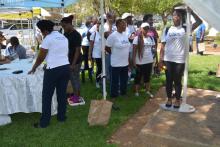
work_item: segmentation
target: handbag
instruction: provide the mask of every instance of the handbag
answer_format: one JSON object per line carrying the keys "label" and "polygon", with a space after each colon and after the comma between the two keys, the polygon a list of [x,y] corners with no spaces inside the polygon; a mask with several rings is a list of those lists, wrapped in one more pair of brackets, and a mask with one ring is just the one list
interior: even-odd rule
{"label": "handbag", "polygon": [[203,41],[202,43],[198,43],[198,51],[200,52],[204,52],[205,50],[205,43]]}

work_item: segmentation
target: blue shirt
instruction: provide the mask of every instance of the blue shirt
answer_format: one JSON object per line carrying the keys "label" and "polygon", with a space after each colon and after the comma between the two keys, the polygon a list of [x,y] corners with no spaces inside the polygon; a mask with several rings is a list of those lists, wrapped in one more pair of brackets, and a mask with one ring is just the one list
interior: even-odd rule
{"label": "blue shirt", "polygon": [[[201,24],[200,25],[196,33],[196,38],[201,38],[201,35],[204,30],[204,34],[205,34],[205,30],[206,28],[204,24],[203,23]],[[203,35],[202,37],[204,37]]]}

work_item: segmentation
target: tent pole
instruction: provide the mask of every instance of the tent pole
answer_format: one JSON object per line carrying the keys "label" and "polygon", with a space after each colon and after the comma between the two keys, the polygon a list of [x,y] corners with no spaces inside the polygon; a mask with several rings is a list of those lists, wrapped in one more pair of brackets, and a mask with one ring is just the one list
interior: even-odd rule
{"label": "tent pole", "polygon": [[186,9],[187,15],[187,28],[186,26],[187,30],[186,35],[187,35],[186,40],[186,49],[187,47],[186,53],[185,66],[184,75],[183,90],[183,96],[182,103],[179,109],[179,112],[185,112],[187,113],[196,111],[194,110],[196,109],[192,106],[186,103],[187,101],[187,90],[188,74],[189,58],[189,38],[191,31],[191,22],[190,24],[191,13],[188,8]]}
{"label": "tent pole", "polygon": [[104,36],[104,17],[103,19],[104,11],[104,5],[103,0],[100,0],[100,5],[101,3],[100,7],[101,21],[101,38],[102,54],[102,71],[103,87],[103,97],[105,101],[106,99],[106,75],[105,70],[106,72],[105,67],[105,51]]}
{"label": "tent pole", "polygon": [[64,16],[64,0],[61,0],[61,14],[63,18]]}

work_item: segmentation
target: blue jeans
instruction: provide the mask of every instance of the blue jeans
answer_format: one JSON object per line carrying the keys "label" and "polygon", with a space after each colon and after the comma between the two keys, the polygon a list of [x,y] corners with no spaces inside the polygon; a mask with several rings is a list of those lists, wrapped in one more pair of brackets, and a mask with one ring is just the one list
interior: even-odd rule
{"label": "blue jeans", "polygon": [[57,100],[58,104],[58,108],[57,119],[60,121],[64,121],[66,118],[65,113],[66,115],[66,104],[67,98],[66,91],[69,78],[70,69],[68,64],[63,66],[58,67],[51,69],[46,69],[44,73],[43,85],[42,98],[42,113],[40,121],[40,125],[41,127],[45,127],[49,125],[50,120],[51,116],[51,107],[52,99],[54,92],[54,91],[56,87]]}
{"label": "blue jeans", "polygon": [[[127,93],[127,89],[128,73],[128,66],[124,66],[126,67],[111,67],[111,75],[110,92],[110,97],[114,98],[118,96],[119,94],[119,86],[120,88],[120,93],[121,95],[125,95]],[[120,86],[119,84],[120,82]]]}

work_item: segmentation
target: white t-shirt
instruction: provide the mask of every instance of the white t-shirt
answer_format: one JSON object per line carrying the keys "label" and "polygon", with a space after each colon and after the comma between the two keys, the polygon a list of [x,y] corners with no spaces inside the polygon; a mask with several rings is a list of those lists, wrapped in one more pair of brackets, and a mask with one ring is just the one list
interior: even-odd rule
{"label": "white t-shirt", "polygon": [[[135,33],[136,31],[134,25],[128,25],[126,28],[125,33],[129,39],[131,37],[132,33]],[[133,50],[133,46],[131,45],[129,49],[129,52],[132,52]],[[132,43],[131,42],[131,44],[132,44]]]}
{"label": "white t-shirt", "polygon": [[97,30],[97,25],[95,23],[94,27],[93,25],[91,29],[89,29],[89,31],[91,34]]}
{"label": "white t-shirt", "polygon": [[[143,64],[153,63],[153,55],[151,50],[153,45],[154,46],[155,44],[154,39],[149,37],[145,37],[147,38],[144,38],[144,42],[143,57],[140,59],[137,51],[136,54],[136,64],[142,65]],[[134,46],[135,45],[138,45],[138,36],[136,36],[133,41]]]}
{"label": "white t-shirt", "polygon": [[131,44],[130,43],[125,33],[119,33],[118,31],[114,31],[107,39],[106,46],[111,48],[111,66],[114,67],[123,67],[128,65],[129,52],[129,48]]}
{"label": "white t-shirt", "polygon": [[50,69],[55,68],[60,66],[69,64],[68,57],[68,41],[66,37],[57,31],[53,31],[43,39],[42,43],[41,48],[49,50],[48,51],[48,53],[45,60],[46,60],[47,64],[47,68]]}
{"label": "white t-shirt", "polygon": [[90,40],[93,41],[94,41],[94,45],[92,53],[92,57],[95,58],[101,58],[101,47],[102,49],[101,42],[101,36],[99,32],[97,31],[91,34],[93,35],[90,36]]}
{"label": "white t-shirt", "polygon": [[171,26],[168,31],[166,36],[166,33],[165,35],[166,28],[164,29],[163,34],[161,38],[161,42],[166,42],[164,53],[164,61],[167,61],[179,63],[185,63],[186,53],[186,48],[187,50],[186,43],[186,34],[185,30],[182,26],[174,27],[176,26]]}
{"label": "white t-shirt", "polygon": [[125,31],[128,37],[128,39],[131,35],[131,34],[136,32],[134,25],[129,25],[126,27],[126,31]]}
{"label": "white t-shirt", "polygon": [[[108,32],[109,30],[109,24],[106,22],[104,25],[104,32]],[[115,24],[112,25],[112,31],[111,29],[112,32],[117,31],[117,28]]]}
{"label": "white t-shirt", "polygon": [[89,42],[87,38],[87,34],[89,30],[89,28],[88,27],[84,27],[81,33],[82,39],[82,46],[89,46]]}

